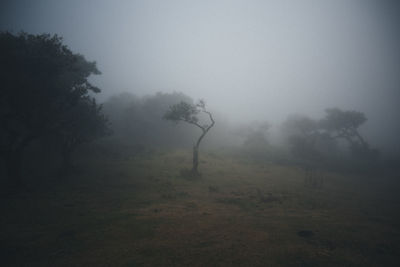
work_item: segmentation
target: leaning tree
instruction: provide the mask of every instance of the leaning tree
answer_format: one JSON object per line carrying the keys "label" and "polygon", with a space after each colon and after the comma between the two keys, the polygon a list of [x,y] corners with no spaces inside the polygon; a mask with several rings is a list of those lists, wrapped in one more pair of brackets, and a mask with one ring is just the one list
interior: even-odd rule
{"label": "leaning tree", "polygon": [[363,158],[376,159],[378,155],[378,151],[375,149],[371,149],[368,143],[359,132],[359,127],[365,123],[367,119],[364,113],[357,111],[352,110],[344,111],[340,109],[336,108],[330,108],[325,110],[326,114],[324,118],[320,122],[320,127],[322,128],[330,134],[332,138],[343,139],[347,141],[349,145],[350,149],[354,154]]}
{"label": "leaning tree", "polygon": [[[173,121],[177,123],[181,121],[194,125],[199,128],[202,132],[197,141],[193,147],[193,157],[192,174],[198,174],[198,158],[199,146],[202,140],[209,130],[214,126],[215,122],[211,113],[206,109],[204,100],[200,100],[197,104],[190,104],[186,102],[181,102],[172,106],[168,109],[164,115],[164,119]],[[201,113],[207,114],[210,120],[211,124],[200,124],[199,114]]]}
{"label": "leaning tree", "polygon": [[68,47],[62,44],[62,39],[56,35],[52,36],[48,34],[35,35],[23,33],[17,35],[7,32],[0,32],[0,127],[0,154],[4,159],[9,179],[17,186],[21,184],[21,169],[22,157],[27,146],[34,140],[51,134],[71,131],[71,125],[78,123],[82,125],[85,117],[80,115],[72,116],[71,111],[76,110],[77,106],[82,105],[84,99],[90,98],[89,92],[97,93],[101,91],[87,80],[91,74],[100,74],[95,62],[88,62],[82,55],[73,53]]}
{"label": "leaning tree", "polygon": [[320,122],[320,126],[327,131],[331,133],[333,138],[341,138],[346,140],[351,146],[355,146],[359,147],[368,148],[368,144],[358,131],[359,127],[367,121],[367,119],[364,114],[364,113],[356,111],[344,111],[340,109],[336,108],[330,108],[325,110],[326,115]]}

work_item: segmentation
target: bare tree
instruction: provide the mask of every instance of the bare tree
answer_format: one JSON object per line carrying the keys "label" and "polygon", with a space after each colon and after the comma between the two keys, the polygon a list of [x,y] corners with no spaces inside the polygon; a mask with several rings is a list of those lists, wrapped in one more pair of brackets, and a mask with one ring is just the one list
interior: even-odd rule
{"label": "bare tree", "polygon": [[[193,105],[183,101],[170,107],[164,115],[164,119],[173,121],[177,123],[181,121],[194,125],[201,129],[202,133],[193,147],[193,160],[192,173],[197,174],[198,172],[198,158],[199,146],[202,140],[209,130],[214,126],[215,122],[211,113],[208,111],[206,109],[204,100],[200,100],[197,104]],[[201,125],[199,121],[199,113],[204,113],[208,115],[210,120],[211,124],[207,124]]]}

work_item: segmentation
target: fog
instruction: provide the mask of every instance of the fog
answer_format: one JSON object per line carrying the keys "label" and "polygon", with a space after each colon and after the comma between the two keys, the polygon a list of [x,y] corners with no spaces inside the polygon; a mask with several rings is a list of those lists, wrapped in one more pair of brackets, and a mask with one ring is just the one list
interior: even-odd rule
{"label": "fog", "polygon": [[68,0],[0,0],[0,215],[0,266],[400,266],[400,141],[400,2],[387,0],[191,0]]}
{"label": "fog", "polygon": [[398,139],[400,129],[398,121],[400,93],[400,54],[399,5],[394,1],[62,1],[1,1],[0,27],[1,31],[59,34],[71,49],[84,55],[89,60],[96,60],[102,75],[91,77],[92,82],[102,89],[102,93],[97,96],[101,102],[114,94],[125,91],[141,96],[159,92],[182,92],[196,99],[201,98],[206,100],[209,107],[223,114],[230,122],[243,122],[257,120],[267,120],[276,128],[289,114],[297,113],[315,117],[321,117],[325,108],[334,107],[364,112],[368,120],[362,130],[372,144],[393,153],[400,151]]}

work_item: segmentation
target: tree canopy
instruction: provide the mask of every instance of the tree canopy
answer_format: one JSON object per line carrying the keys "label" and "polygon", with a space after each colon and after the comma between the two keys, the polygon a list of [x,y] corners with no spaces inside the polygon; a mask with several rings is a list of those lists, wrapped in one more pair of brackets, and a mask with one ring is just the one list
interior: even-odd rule
{"label": "tree canopy", "polygon": [[331,108],[326,110],[326,115],[320,122],[321,127],[327,131],[332,133],[332,137],[337,138],[342,138],[346,139],[349,143],[353,144],[357,143],[362,146],[367,146],[367,144],[363,138],[358,131],[358,128],[367,121],[367,119],[364,114],[364,113],[356,111],[343,111],[337,108]]}
{"label": "tree canopy", "polygon": [[288,118],[284,125],[284,130],[288,136],[288,142],[294,155],[300,158],[319,159],[323,156],[329,156],[326,152],[331,151],[331,154],[334,153],[336,140],[341,139],[345,140],[348,145],[349,151],[358,159],[376,160],[378,154],[377,150],[371,148],[358,130],[367,120],[365,114],[359,111],[347,110],[342,110],[338,108],[329,108],[325,110],[325,115],[322,119],[316,120],[302,116],[293,116]]}
{"label": "tree canopy", "polygon": [[49,133],[59,134],[68,131],[74,123],[85,120],[86,116],[72,116],[71,112],[81,105],[96,106],[95,102],[91,101],[90,93],[99,93],[100,89],[90,83],[87,78],[93,74],[100,74],[95,62],[89,62],[82,55],[73,53],[68,47],[62,44],[62,38],[56,35],[52,36],[48,34],[35,35],[24,33],[16,35],[3,31],[0,35],[0,82],[1,86],[0,93],[0,123],[1,127],[0,136],[2,154],[5,158],[9,176],[18,177],[22,153],[26,146],[34,139]]}

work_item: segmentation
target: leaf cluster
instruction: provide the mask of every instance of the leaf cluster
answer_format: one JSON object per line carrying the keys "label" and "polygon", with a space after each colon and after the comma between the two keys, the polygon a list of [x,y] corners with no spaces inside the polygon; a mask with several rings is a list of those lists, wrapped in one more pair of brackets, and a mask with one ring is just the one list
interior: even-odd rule
{"label": "leaf cluster", "polygon": [[[84,132],[85,126],[96,120],[101,121],[105,126],[105,121],[100,112],[101,107],[97,105],[89,93],[99,93],[100,89],[90,83],[87,78],[93,74],[100,74],[95,62],[88,62],[83,55],[73,53],[67,46],[62,44],[62,38],[56,35],[43,34],[37,35],[22,33],[17,35],[7,32],[0,32],[0,121],[1,128],[0,135],[2,143],[9,150],[25,139],[31,139],[51,133],[62,134],[69,131],[78,134],[78,129]],[[79,128],[71,125],[80,125]]]}
{"label": "leaf cluster", "polygon": [[331,108],[326,110],[326,116],[320,122],[321,127],[329,131],[338,131],[348,129],[356,129],[368,120],[362,112],[354,111],[343,111],[337,108]]}
{"label": "leaf cluster", "polygon": [[174,122],[183,121],[193,124],[197,124],[199,120],[198,116],[197,116],[200,111],[197,106],[183,101],[180,102],[180,103],[173,105],[168,109],[164,115],[163,119],[174,121]]}

